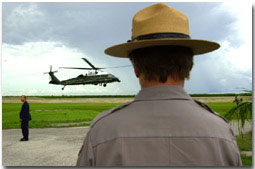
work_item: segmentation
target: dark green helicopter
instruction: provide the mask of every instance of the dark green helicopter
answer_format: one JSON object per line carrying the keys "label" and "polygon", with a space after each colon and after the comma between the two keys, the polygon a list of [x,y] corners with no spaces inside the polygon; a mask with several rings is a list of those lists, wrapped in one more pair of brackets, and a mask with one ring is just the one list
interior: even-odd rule
{"label": "dark green helicopter", "polygon": [[107,83],[117,82],[121,82],[120,81],[118,78],[111,74],[106,72],[101,72],[103,71],[97,72],[102,69],[113,68],[128,67],[132,65],[123,66],[111,67],[104,68],[100,68],[96,67],[90,63],[87,59],[83,58],[82,58],[84,61],[88,63],[91,67],[92,68],[86,68],[68,67],[61,67],[59,68],[68,69],[72,69],[91,70],[96,70],[93,72],[89,72],[83,75],[84,74],[81,74],[78,76],[74,78],[69,79],[60,81],[54,74],[55,73],[58,71],[52,71],[52,66],[50,66],[50,72],[46,72],[43,74],[49,74],[50,78],[51,78],[49,84],[59,85],[63,85],[64,87],[61,89],[64,90],[65,86],[70,85],[86,85],[90,84],[103,86],[106,87]]}

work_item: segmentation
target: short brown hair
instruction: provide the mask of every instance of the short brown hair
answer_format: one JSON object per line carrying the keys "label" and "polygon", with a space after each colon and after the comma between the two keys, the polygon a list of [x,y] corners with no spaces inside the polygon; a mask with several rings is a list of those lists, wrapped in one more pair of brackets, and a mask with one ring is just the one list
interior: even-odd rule
{"label": "short brown hair", "polygon": [[189,79],[189,75],[193,65],[193,52],[191,48],[180,46],[156,46],[152,47],[149,47],[137,49],[133,51],[129,54],[130,59],[132,59],[133,57],[134,64],[140,73],[144,73],[146,80],[150,81],[153,80],[158,80],[163,83],[166,82],[169,75],[175,80],[180,80]]}

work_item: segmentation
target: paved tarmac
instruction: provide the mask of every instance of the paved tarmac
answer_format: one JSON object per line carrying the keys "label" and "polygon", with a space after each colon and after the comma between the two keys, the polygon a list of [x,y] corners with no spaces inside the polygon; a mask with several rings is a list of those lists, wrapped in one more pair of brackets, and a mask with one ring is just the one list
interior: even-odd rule
{"label": "paved tarmac", "polygon": [[19,141],[22,136],[21,129],[13,129],[3,130],[2,135],[2,165],[5,166],[72,166],[76,165],[77,156],[80,149],[86,134],[89,128],[87,127],[73,127],[71,128],[55,128],[33,129],[29,129],[30,135],[30,140],[25,142],[21,142]]}
{"label": "paved tarmac", "polygon": [[[34,129],[30,129],[30,140],[26,142],[20,142],[19,140],[22,136],[21,129],[13,129],[3,130],[2,135],[2,162],[3,166],[75,166],[78,155],[80,149],[86,134],[88,131],[89,127],[72,127],[70,128],[54,128]],[[231,122],[230,124],[235,134],[238,135],[237,122]],[[246,123],[245,128],[245,133],[251,130],[252,126],[250,123]]]}

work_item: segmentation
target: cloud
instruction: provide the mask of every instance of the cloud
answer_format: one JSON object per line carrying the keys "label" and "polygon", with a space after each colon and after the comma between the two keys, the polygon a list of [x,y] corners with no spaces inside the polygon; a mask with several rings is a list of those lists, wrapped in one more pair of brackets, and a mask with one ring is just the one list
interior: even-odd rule
{"label": "cloud", "polygon": [[[234,47],[227,41],[223,41],[221,44],[221,48],[217,51],[210,54],[206,56],[195,56],[194,63],[195,63],[193,69],[191,73],[191,78],[188,82],[186,86],[188,90],[192,93],[197,93],[198,91],[203,94],[205,90],[206,91],[212,93],[218,92],[222,93],[227,92],[242,92],[241,88],[251,89],[252,85],[252,74],[251,61],[252,59],[250,54],[248,57],[250,59],[244,59],[243,54],[248,51],[249,54],[249,50],[247,50],[247,46],[244,45],[238,48]],[[202,59],[201,57],[207,57]]]}
{"label": "cloud", "polygon": [[32,43],[26,43],[23,45],[14,45],[4,44],[2,45],[3,59],[3,64],[2,62],[3,70],[3,74],[4,76],[8,75],[10,77],[15,77],[24,79],[33,77],[35,80],[39,80],[44,77],[43,73],[49,70],[50,65],[53,65],[53,69],[63,65],[67,65],[71,62],[78,63],[81,57],[84,57],[84,53],[81,53],[75,49],[71,49],[67,47],[62,45],[60,47],[59,43],[53,42],[36,42]]}
{"label": "cloud", "polygon": [[[77,50],[69,48],[59,43],[53,42],[36,42],[34,43],[26,43],[23,45],[17,45],[3,44],[2,49],[3,58],[2,69],[2,75],[3,95],[8,88],[16,89],[20,89],[25,87],[29,94],[36,94],[30,92],[30,88],[37,87],[37,90],[48,86],[49,79],[48,75],[43,73],[49,71],[50,65],[53,65],[53,70],[59,69],[57,67],[63,66],[70,65],[71,61],[74,65],[81,66],[81,57],[84,57],[84,53],[81,53]],[[77,75],[77,71],[70,71],[66,73],[59,71],[57,77],[59,74],[62,79],[69,78]]]}
{"label": "cloud", "polygon": [[[9,3],[4,3],[3,6],[4,11],[3,13],[3,43],[19,44],[23,44],[25,42],[30,42],[36,40],[37,35],[36,37],[33,30],[39,30],[43,26],[41,22],[38,18],[42,18],[43,17],[43,13],[38,10],[37,5],[32,3],[27,3],[29,4],[23,3],[17,3],[17,7],[12,5],[9,7],[12,9],[8,9]],[[35,32],[39,34],[41,32],[37,31],[39,32]]]}
{"label": "cloud", "polygon": [[[3,94],[10,94],[20,93],[22,88],[28,93],[32,89],[36,89],[39,94],[102,94],[136,94],[140,89],[139,83],[133,72],[133,68],[113,69],[107,69],[106,71],[118,77],[122,83],[116,83],[108,84],[106,88],[102,88],[99,86],[69,86],[62,92],[61,86],[57,86],[48,84],[48,76],[41,73],[48,71],[51,64],[54,70],[61,66],[65,66],[86,67],[88,65],[79,58],[84,57],[91,61],[95,66],[102,67],[107,67],[131,64],[128,59],[117,58],[104,55],[104,49],[110,46],[125,42],[131,37],[132,16],[141,9],[154,3],[83,3],[10,3],[4,2],[3,7],[2,28],[3,26],[2,65],[2,90]],[[191,37],[198,39],[205,39],[219,42],[221,45],[221,49],[212,53],[195,57],[195,65],[191,73],[191,78],[185,86],[188,92],[196,93],[217,92],[226,92],[241,91],[236,89],[242,87],[251,89],[251,65],[252,55],[251,50],[252,38],[251,5],[242,2],[218,3],[207,2],[199,3],[181,3],[167,2],[167,4],[185,13],[189,18]],[[76,70],[60,70],[56,75],[61,80],[75,77],[84,72]]]}
{"label": "cloud", "polygon": [[[220,28],[214,29],[218,32],[224,32],[224,35],[218,38],[221,48],[216,51],[206,55],[196,56],[195,59],[195,64],[193,69],[191,73],[191,79],[186,85],[187,90],[193,93],[202,92],[200,93],[205,93],[205,91],[213,93],[214,92],[240,92],[243,90],[241,88],[251,89],[252,85],[252,48],[251,46],[252,42],[251,7],[246,3],[239,3],[233,2],[229,3],[225,2],[220,4],[212,10],[211,15],[216,16],[216,18],[220,17],[223,18],[218,20],[224,20],[224,24],[215,24]],[[214,31],[208,34],[214,35]],[[212,30],[210,27],[208,29]]]}
{"label": "cloud", "polygon": [[[51,64],[53,66],[53,70],[57,70],[61,66],[68,66],[85,67],[89,66],[80,58],[84,57],[89,58],[85,54],[76,49],[69,48],[59,42],[33,42],[25,43],[21,45],[3,44],[2,49],[3,53],[2,74],[2,95],[18,95],[22,94],[31,95],[51,95],[94,94],[128,94],[135,91],[130,90],[120,90],[119,86],[115,84],[108,84],[106,88],[99,86],[94,86],[88,85],[84,86],[67,86],[63,91],[61,86],[59,86],[48,84],[49,80],[49,76],[47,74],[43,74],[44,72],[48,72]],[[60,69],[55,75],[60,80],[64,80],[75,77],[84,72],[80,70],[70,70]],[[121,85],[126,85],[125,83]]]}

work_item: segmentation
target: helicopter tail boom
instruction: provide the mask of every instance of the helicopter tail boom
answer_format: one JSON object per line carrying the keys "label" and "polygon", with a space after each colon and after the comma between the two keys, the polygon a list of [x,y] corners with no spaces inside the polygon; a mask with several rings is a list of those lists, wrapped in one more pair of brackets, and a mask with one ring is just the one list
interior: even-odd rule
{"label": "helicopter tail boom", "polygon": [[50,66],[50,72],[46,72],[43,74],[49,74],[50,78],[50,82],[48,83],[53,84],[61,84],[60,80],[53,74],[58,72],[56,71],[52,71],[52,66]]}

